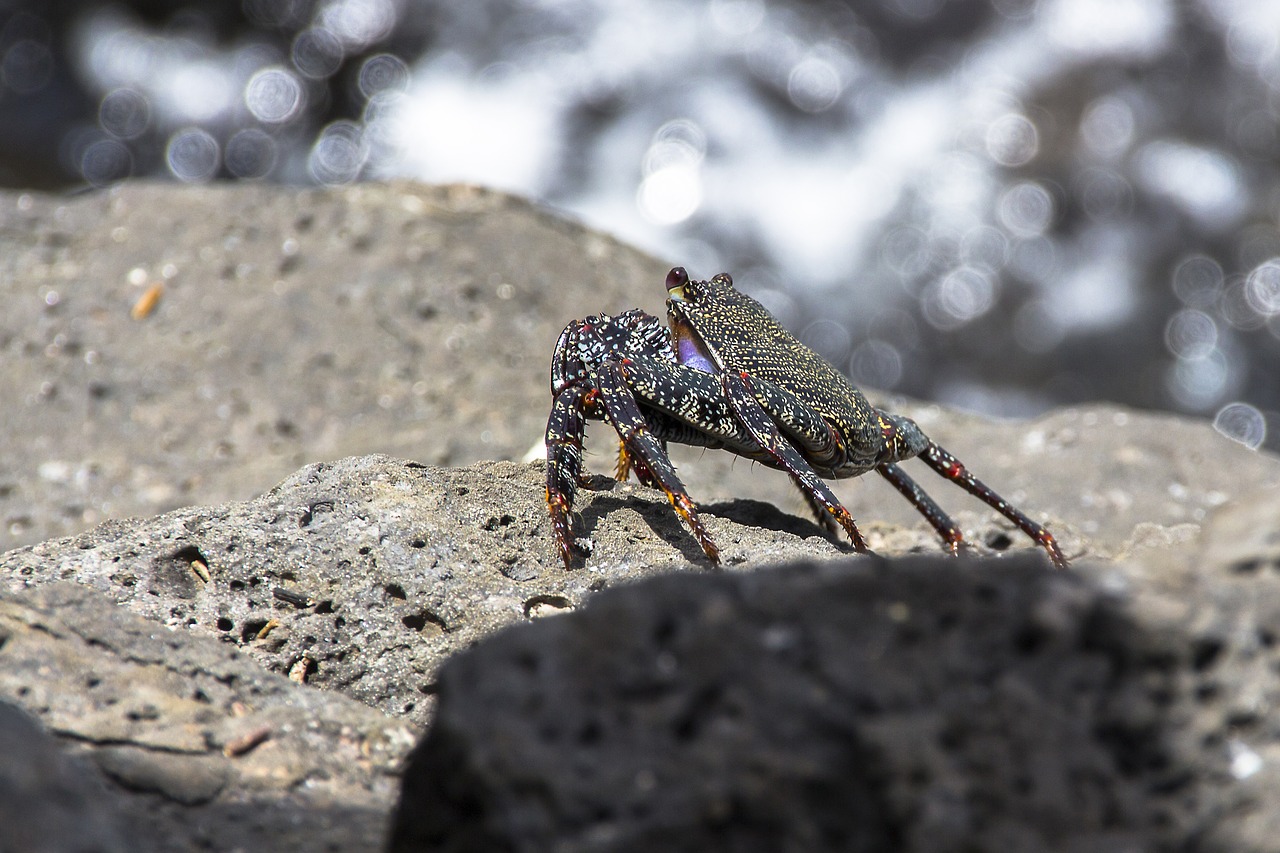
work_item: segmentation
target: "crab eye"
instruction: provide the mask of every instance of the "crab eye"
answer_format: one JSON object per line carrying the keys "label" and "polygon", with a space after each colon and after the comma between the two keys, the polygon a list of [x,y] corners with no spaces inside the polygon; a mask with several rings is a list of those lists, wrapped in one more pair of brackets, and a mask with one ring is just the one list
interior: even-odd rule
{"label": "crab eye", "polygon": [[712,281],[717,284],[731,288],[733,287],[733,282],[731,276],[727,273],[720,273],[713,277]]}
{"label": "crab eye", "polygon": [[683,290],[690,282],[689,276],[683,267],[674,267],[669,272],[666,279],[666,289],[670,292],[680,291],[673,294],[681,298],[684,296]]}

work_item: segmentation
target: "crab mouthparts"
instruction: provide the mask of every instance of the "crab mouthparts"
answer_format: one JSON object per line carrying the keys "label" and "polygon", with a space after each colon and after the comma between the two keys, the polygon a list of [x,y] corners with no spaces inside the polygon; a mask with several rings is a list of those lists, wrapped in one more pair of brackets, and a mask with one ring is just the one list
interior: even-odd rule
{"label": "crab mouthparts", "polygon": [[702,345],[696,334],[684,320],[673,315],[669,320],[673,333],[677,358],[679,364],[709,373],[717,373],[717,367],[709,354]]}

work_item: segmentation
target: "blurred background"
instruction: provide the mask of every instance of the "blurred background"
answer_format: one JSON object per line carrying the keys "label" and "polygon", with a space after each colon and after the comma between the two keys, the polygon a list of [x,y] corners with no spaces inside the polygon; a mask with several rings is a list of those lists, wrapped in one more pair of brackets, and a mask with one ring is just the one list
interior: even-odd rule
{"label": "blurred background", "polygon": [[62,191],[104,186],[131,177],[334,184],[399,177],[480,183],[523,194],[707,277],[723,269],[860,384],[998,415],[1031,415],[1056,405],[1099,399],[1204,416],[1223,434],[1252,447],[1280,448],[1280,8],[1276,0],[650,0],[257,0],[17,3],[0,0],[0,186]]}

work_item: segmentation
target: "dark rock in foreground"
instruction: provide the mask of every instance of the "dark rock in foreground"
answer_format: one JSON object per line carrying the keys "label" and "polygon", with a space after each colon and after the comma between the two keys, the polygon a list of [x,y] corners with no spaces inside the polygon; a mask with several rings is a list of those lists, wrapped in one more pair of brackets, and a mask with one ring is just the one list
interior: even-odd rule
{"label": "dark rock in foreground", "polygon": [[1135,625],[1117,601],[1037,560],[1011,558],[997,565],[920,557],[893,561],[826,562],[733,577],[673,576],[597,596],[581,612],[504,633],[444,666],[437,722],[409,762],[391,850],[605,850],[1081,851],[1166,849],[1197,835],[1213,817],[1204,793],[1213,779],[1226,774],[1226,756],[1183,755],[1174,732],[1195,699],[1179,693],[1176,670],[1191,650]]}
{"label": "dark rock in foreground", "polygon": [[88,764],[65,755],[56,740],[41,728],[37,722],[14,705],[0,701],[0,806],[0,850],[27,853],[115,853],[138,848],[125,842],[115,812],[120,798],[113,798]]}

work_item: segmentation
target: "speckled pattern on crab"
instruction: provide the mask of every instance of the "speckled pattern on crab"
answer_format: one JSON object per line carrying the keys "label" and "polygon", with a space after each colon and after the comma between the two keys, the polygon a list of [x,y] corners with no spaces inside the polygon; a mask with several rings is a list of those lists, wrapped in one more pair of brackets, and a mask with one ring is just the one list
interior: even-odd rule
{"label": "speckled pattern on crab", "polygon": [[722,273],[707,281],[693,281],[679,266],[667,275],[669,327],[637,308],[617,316],[601,315],[571,322],[560,335],[551,363],[551,388],[554,401],[545,436],[548,452],[546,496],[556,545],[567,566],[583,550],[572,533],[572,504],[581,475],[585,420],[607,420],[620,437],[618,479],[635,470],[642,483],[661,489],[692,531],[710,562],[718,563],[719,552],[667,455],[668,441],[726,450],[788,472],[826,529],[843,528],[858,552],[869,550],[852,517],[823,480],[854,477],[876,469],[923,514],[954,555],[964,547],[963,533],[947,514],[897,463],[915,457],[1007,517],[1044,549],[1056,567],[1068,565],[1053,535],[973,476],[958,459],[925,436],[914,422],[876,408],[835,367],[793,337],[759,302],[734,288],[730,275]]}

